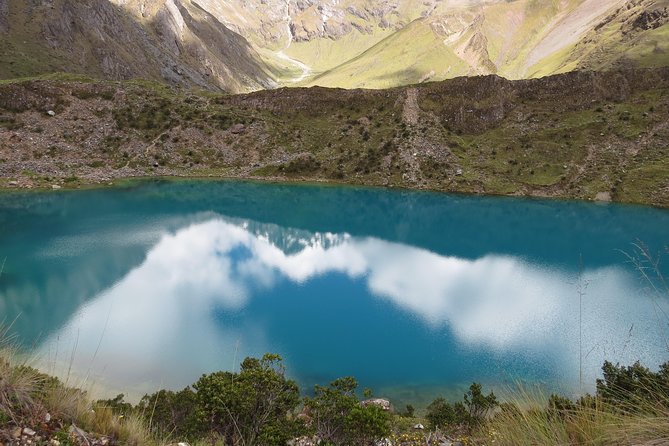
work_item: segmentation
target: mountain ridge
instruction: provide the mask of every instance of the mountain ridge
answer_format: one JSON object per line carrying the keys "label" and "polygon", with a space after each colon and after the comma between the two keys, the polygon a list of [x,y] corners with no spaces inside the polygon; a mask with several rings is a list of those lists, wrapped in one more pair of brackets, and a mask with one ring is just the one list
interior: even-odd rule
{"label": "mountain ridge", "polygon": [[383,90],[312,88],[284,88],[237,95],[212,94],[145,82],[81,82],[50,80],[32,80],[0,84],[0,187],[74,187],[140,176],[177,176],[272,179],[286,181],[317,181],[471,193],[610,200],[669,206],[669,124],[669,68],[568,73],[536,79],[511,81],[496,75],[467,77]]}
{"label": "mountain ridge", "polygon": [[62,71],[115,80],[141,78],[236,93],[287,86],[320,86],[351,88],[385,88],[470,75],[497,74],[512,79],[539,77],[574,70],[603,70],[624,67],[669,66],[669,0],[441,0],[338,0],[233,0],[225,2],[211,0],[1,0],[0,11],[0,78],[6,79]]}

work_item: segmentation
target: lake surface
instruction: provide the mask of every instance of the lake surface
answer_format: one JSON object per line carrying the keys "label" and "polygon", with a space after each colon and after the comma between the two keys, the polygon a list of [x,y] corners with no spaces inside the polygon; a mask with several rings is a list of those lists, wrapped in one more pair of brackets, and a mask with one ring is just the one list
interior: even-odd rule
{"label": "lake surface", "polygon": [[158,181],[100,190],[65,192],[0,194],[0,263],[5,259],[0,280],[0,317],[45,370],[92,383],[110,393],[122,391],[135,397],[161,387],[180,388],[195,381],[204,372],[235,369],[244,357],[271,352],[282,354],[289,374],[308,392],[311,386],[349,375],[398,404],[428,402],[438,393],[459,396],[474,379],[497,389],[521,381],[572,394],[579,391],[579,361],[586,390],[591,390],[604,359],[627,364],[639,360],[653,368],[668,360],[669,296],[654,293],[626,257],[639,239],[655,253],[669,244],[669,211],[644,207],[490,197],[475,197],[363,188],[264,184],[248,182]]}

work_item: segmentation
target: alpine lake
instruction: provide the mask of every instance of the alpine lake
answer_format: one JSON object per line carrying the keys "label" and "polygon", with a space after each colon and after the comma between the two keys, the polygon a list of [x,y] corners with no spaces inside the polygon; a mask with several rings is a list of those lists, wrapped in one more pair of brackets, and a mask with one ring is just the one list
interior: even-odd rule
{"label": "alpine lake", "polygon": [[437,396],[460,398],[472,380],[500,393],[519,384],[572,395],[592,390],[604,359],[628,365],[638,360],[653,369],[669,359],[669,297],[651,270],[639,268],[641,244],[660,259],[659,272],[669,277],[666,247],[669,243],[669,210],[639,206],[568,201],[469,196],[354,187],[195,180],[145,180],[108,188],[74,191],[0,193],[0,321],[36,365],[74,385],[95,388],[100,395],[127,394],[131,400],[161,388],[179,389],[196,381],[201,374],[221,370],[237,370],[244,357],[277,352],[304,393],[341,376],[354,376],[377,396],[388,397],[398,408],[409,402],[422,407]]}

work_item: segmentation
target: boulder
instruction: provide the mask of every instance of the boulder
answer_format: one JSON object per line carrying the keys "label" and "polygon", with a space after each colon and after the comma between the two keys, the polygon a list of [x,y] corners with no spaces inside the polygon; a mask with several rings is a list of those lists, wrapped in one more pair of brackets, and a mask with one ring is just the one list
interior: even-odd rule
{"label": "boulder", "polygon": [[361,405],[364,406],[374,405],[379,407],[385,411],[390,411],[392,406],[389,400],[381,398],[370,398],[372,399],[368,399],[361,402]]}
{"label": "boulder", "polygon": [[230,132],[234,134],[239,134],[245,131],[245,127],[243,124],[239,123],[238,124],[234,124],[230,129]]}
{"label": "boulder", "polygon": [[320,439],[316,436],[311,437],[305,436],[300,437],[287,441],[287,446],[315,446],[320,443]]}
{"label": "boulder", "polygon": [[10,435],[13,439],[17,439],[21,437],[22,430],[20,427],[16,427],[11,430]]}
{"label": "boulder", "polygon": [[596,201],[605,202],[610,202],[612,201],[612,197],[610,192],[606,191],[602,192],[598,192],[596,195],[595,199]]}

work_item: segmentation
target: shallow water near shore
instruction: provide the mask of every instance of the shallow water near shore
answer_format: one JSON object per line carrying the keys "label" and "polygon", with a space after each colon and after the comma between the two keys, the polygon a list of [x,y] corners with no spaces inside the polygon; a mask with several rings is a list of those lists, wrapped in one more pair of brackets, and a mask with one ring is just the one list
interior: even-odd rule
{"label": "shallow water near shore", "polygon": [[[74,192],[0,193],[0,263],[6,258],[0,279],[0,316],[45,371],[87,379],[111,394],[122,392],[136,396],[162,387],[181,388],[209,371],[234,369],[245,356],[274,352],[282,355],[289,373],[305,390],[349,374],[379,395],[391,397],[397,405],[427,402],[437,394],[459,395],[472,380],[498,389],[522,381],[571,394],[591,389],[604,359],[627,364],[639,360],[652,368],[667,360],[669,296],[653,293],[626,256],[640,240],[655,254],[669,244],[669,211],[648,207],[491,197],[476,197],[378,189],[224,181],[147,181],[114,188]],[[579,362],[583,371],[583,387],[579,378]]]}

